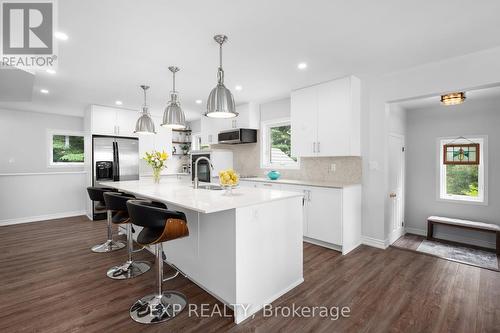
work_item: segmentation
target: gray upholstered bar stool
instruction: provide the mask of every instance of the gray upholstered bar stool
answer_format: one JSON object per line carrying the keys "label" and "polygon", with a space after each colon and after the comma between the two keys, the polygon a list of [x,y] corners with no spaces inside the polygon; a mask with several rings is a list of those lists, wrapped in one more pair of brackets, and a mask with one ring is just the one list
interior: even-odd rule
{"label": "gray upholstered bar stool", "polygon": [[135,197],[126,193],[116,192],[104,192],[104,198],[107,209],[112,211],[113,215],[112,219],[112,223],[120,225],[121,224],[125,224],[127,231],[127,247],[128,257],[126,262],[121,265],[115,266],[111,268],[107,271],[107,276],[111,278],[120,280],[133,278],[147,272],[151,267],[151,263],[144,261],[134,261],[132,258],[132,253],[134,252],[133,245],[132,228],[126,204],[128,200],[135,199]]}
{"label": "gray upholstered bar stool", "polygon": [[186,297],[182,293],[175,291],[162,291],[162,283],[177,276],[179,272],[168,278],[163,279],[163,252],[162,243],[168,241],[189,236],[189,231],[185,214],[181,212],[167,210],[147,201],[133,200],[128,200],[127,205],[131,222],[135,225],[143,227],[137,238],[137,242],[142,245],[155,245],[157,269],[157,292],[143,297],[134,303],[130,310],[130,315],[133,320],[137,322],[146,324],[162,322],[172,319],[185,308],[187,301]]}
{"label": "gray upholstered bar stool", "polygon": [[116,190],[108,188],[88,187],[87,191],[91,200],[97,202],[97,208],[103,209],[103,208],[107,210],[107,238],[106,242],[102,244],[93,246],[91,249],[93,252],[102,253],[114,251],[125,247],[124,243],[120,241],[114,241],[112,238],[112,225],[111,227],[112,212],[106,208],[104,200],[104,192],[116,192]]}

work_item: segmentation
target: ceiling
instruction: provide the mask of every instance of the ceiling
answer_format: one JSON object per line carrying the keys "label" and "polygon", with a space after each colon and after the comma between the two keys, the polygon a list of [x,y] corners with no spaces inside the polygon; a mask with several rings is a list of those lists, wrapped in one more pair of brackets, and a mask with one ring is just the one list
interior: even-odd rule
{"label": "ceiling", "polygon": [[[408,111],[414,110],[418,110],[426,108],[440,107],[445,108],[454,108],[451,106],[445,106],[440,103],[440,95],[435,95],[437,96],[432,96],[423,98],[413,99],[396,103],[394,103],[398,105],[404,109]],[[488,99],[496,99],[500,98],[500,86],[494,86],[496,87],[491,87],[466,91],[466,102],[477,101]]]}
{"label": "ceiling", "polygon": [[[494,0],[471,1],[465,0],[424,1],[420,0],[341,1],[337,0],[232,0],[192,1],[170,0],[143,1],[103,0],[66,0],[58,2],[59,30],[67,33],[69,39],[59,44],[59,65],[56,76],[39,71],[35,77],[32,102],[0,102],[0,107],[83,116],[83,109],[90,104],[114,105],[115,100],[123,100],[123,107],[138,110],[143,100],[139,84],[150,84],[150,103],[154,113],[160,114],[166,103],[171,85],[171,74],[166,67],[177,64],[181,69],[177,76],[177,86],[187,119],[196,119],[202,112],[209,92],[215,86],[218,57],[217,45],[212,38],[215,33],[226,33],[230,38],[224,49],[224,66],[227,86],[233,91],[237,104],[252,101],[262,102],[287,96],[292,89],[350,74],[374,74],[388,72],[494,47],[500,45],[500,1]],[[296,67],[299,62],[308,62],[308,68],[302,72]],[[51,92],[46,95],[40,94],[41,87]],[[238,92],[234,90],[236,84],[244,88]],[[202,105],[194,104],[197,99],[204,100]]]}

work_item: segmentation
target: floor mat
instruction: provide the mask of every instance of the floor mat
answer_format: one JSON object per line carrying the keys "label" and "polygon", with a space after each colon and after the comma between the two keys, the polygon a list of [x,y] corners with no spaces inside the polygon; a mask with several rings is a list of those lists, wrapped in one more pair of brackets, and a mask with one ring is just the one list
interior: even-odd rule
{"label": "floor mat", "polygon": [[461,246],[442,243],[435,241],[431,241],[424,239],[417,249],[418,252],[423,252],[448,259],[473,265],[490,269],[498,270],[499,269],[497,257],[495,253]]}

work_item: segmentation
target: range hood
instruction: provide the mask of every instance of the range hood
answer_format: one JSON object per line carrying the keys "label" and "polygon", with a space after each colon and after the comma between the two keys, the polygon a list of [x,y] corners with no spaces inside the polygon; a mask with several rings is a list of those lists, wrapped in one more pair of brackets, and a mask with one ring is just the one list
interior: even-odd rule
{"label": "range hood", "polygon": [[227,130],[219,132],[218,137],[218,144],[236,144],[253,143],[257,143],[257,130],[255,129],[239,128],[241,129],[235,129]]}

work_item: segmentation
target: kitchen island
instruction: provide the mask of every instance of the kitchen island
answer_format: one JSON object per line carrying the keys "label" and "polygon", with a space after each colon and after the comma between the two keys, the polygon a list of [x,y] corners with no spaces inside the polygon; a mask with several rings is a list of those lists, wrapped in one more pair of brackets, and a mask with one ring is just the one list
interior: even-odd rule
{"label": "kitchen island", "polygon": [[176,266],[190,279],[215,297],[233,309],[235,323],[239,323],[251,316],[265,305],[270,303],[303,282],[303,254],[302,250],[303,194],[296,192],[242,187],[233,190],[233,195],[228,195],[221,190],[193,189],[190,180],[168,179],[161,179],[160,184],[154,184],[151,179],[117,182],[103,182],[102,185],[132,194],[137,197],[163,202],[172,210],[178,210],[185,213],[188,221],[189,237],[164,243],[164,251],[168,262]]}

